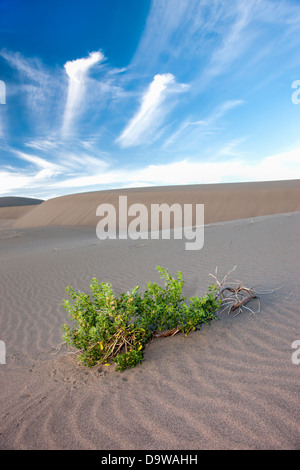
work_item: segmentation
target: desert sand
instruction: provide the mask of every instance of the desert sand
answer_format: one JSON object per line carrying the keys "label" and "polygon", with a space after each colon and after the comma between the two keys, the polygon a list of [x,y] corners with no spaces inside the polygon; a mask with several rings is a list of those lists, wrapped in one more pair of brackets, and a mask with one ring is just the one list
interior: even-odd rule
{"label": "desert sand", "polygon": [[[300,180],[288,182],[259,183],[142,189],[81,194],[52,199],[19,213],[14,207],[2,209],[0,232],[0,339],[6,345],[6,363],[0,365],[0,449],[35,450],[71,449],[102,450],[217,450],[300,449],[300,365],[292,362],[293,342],[300,339],[299,276]],[[185,280],[184,293],[187,297],[205,294],[213,280],[209,275],[218,266],[220,278],[237,264],[234,275],[247,285],[265,293],[260,295],[261,309],[255,315],[246,309],[237,316],[225,312],[218,314],[218,319],[183,338],[181,333],[173,337],[157,339],[146,347],[143,364],[123,372],[101,365],[89,369],[78,365],[76,358],[64,345],[60,347],[62,332],[61,326],[69,320],[61,304],[67,285],[87,293],[92,277],[112,283],[116,292],[126,291],[137,285],[144,287],[148,281],[159,281],[156,265],[167,267],[172,274],[181,271]],[[96,235],[95,207],[102,202],[113,202],[120,193],[128,195],[128,201],[149,204],[157,202],[205,203],[204,247],[198,251],[186,251],[184,239],[156,240],[99,240]]]}
{"label": "desert sand", "polygon": [[127,196],[128,206],[137,202],[146,206],[150,217],[150,205],[165,203],[171,205],[175,203],[184,204],[205,204],[205,224],[287,212],[299,210],[300,189],[298,180],[287,181],[244,183],[170,186],[164,187],[136,188],[117,190],[109,190],[75,194],[51,199],[38,205],[15,221],[14,227],[23,228],[52,225],[79,226],[91,226],[95,227],[99,219],[96,215],[96,210],[99,204],[111,204],[115,207],[118,217],[119,195]]}

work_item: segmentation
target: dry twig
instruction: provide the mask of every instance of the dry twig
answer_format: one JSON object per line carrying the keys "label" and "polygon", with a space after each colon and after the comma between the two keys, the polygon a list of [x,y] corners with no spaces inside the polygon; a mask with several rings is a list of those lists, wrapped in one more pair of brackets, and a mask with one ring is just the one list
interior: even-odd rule
{"label": "dry twig", "polygon": [[[221,313],[228,309],[228,313],[236,311],[237,316],[242,310],[244,308],[248,310],[253,314],[260,313],[260,301],[258,296],[258,292],[251,288],[244,286],[242,282],[236,279],[228,279],[229,274],[235,270],[237,266],[234,266],[224,277],[221,282],[218,280],[217,273],[217,266],[214,274],[208,274],[215,279],[217,286],[219,290],[218,295],[222,302],[221,307]],[[255,299],[257,299],[259,303],[258,311],[254,312],[251,308],[246,306],[245,304]]]}

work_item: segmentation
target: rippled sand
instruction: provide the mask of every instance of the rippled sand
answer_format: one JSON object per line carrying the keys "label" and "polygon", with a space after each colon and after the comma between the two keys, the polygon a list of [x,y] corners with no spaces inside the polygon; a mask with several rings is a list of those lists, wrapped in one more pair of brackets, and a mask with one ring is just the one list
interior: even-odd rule
{"label": "rippled sand", "polygon": [[[0,237],[0,339],[5,342],[7,350],[6,364],[0,364],[0,449],[7,449],[300,449],[300,366],[292,363],[292,341],[300,339],[299,284],[299,243],[300,213],[287,213],[206,226],[204,246],[200,251],[185,251],[184,240],[97,240],[94,227],[39,227],[13,230],[14,236]],[[114,366],[86,369],[80,366],[64,346],[57,350],[62,334],[61,325],[69,319],[61,304],[67,284],[86,292],[92,277],[111,282],[117,292],[158,280],[157,265],[167,267],[173,275],[180,269],[185,280],[185,296],[204,294],[213,280],[208,275],[218,266],[220,276],[237,264],[235,276],[250,286],[259,285],[259,290],[275,290],[261,296],[261,312],[255,315],[245,312],[237,316],[222,313],[217,320],[184,338],[180,335],[156,340],[145,349],[145,360],[140,366],[122,373],[114,371]]]}

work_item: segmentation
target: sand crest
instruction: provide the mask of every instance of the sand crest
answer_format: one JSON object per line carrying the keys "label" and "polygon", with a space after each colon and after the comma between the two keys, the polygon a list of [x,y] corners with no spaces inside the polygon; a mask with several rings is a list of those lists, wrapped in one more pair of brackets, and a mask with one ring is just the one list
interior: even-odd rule
{"label": "sand crest", "polygon": [[151,204],[160,204],[164,203],[170,206],[176,203],[181,205],[188,204],[205,204],[205,224],[251,217],[261,216],[300,210],[300,186],[298,180],[290,181],[220,184],[142,188],[107,191],[102,191],[74,194],[51,199],[37,206],[15,221],[13,225],[16,228],[21,228],[54,225],[83,225],[95,227],[100,218],[96,216],[96,208],[102,204],[112,204],[116,209],[118,218],[119,196],[123,195],[127,196],[128,206],[136,203],[143,204],[147,207],[149,218],[151,213]]}

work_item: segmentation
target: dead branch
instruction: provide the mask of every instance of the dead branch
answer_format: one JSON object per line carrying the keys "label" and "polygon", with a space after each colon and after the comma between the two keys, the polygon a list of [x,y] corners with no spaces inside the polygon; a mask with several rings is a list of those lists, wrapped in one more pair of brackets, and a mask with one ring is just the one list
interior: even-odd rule
{"label": "dead branch", "polygon": [[[215,274],[208,274],[215,279],[218,290],[218,296],[221,301],[220,312],[221,313],[228,309],[228,313],[235,312],[237,316],[242,310],[244,308],[248,310],[253,314],[260,312],[260,302],[258,292],[253,289],[246,286],[240,281],[236,279],[231,279],[228,277],[238,266],[234,266],[223,278],[220,282],[218,279],[217,268],[216,266]],[[257,299],[259,303],[259,308],[258,312],[255,312],[245,304],[255,299]]]}

